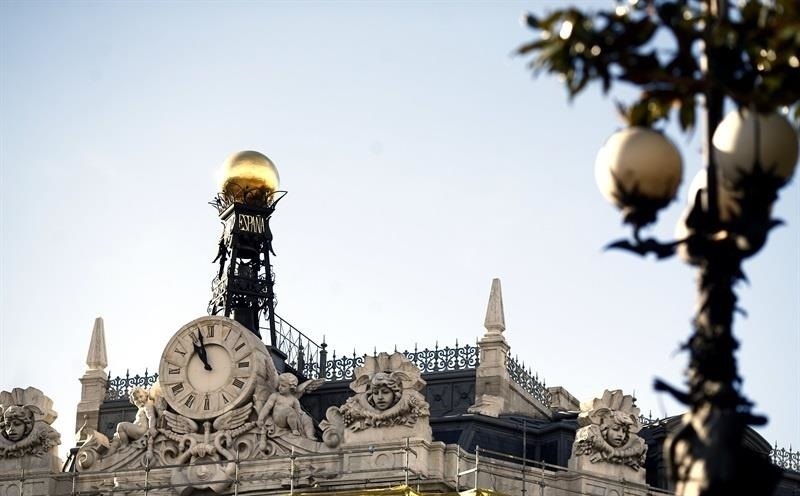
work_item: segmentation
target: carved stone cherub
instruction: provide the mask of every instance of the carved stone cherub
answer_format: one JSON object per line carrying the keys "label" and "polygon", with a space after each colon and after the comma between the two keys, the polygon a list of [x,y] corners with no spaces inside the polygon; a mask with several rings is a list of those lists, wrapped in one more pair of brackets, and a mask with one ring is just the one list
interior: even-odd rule
{"label": "carved stone cherub", "polygon": [[607,463],[624,465],[638,471],[644,464],[647,447],[643,439],[635,434],[640,430],[639,409],[635,407],[631,396],[622,394],[620,390],[605,391],[602,398],[596,399],[590,404],[581,404],[582,412],[577,420],[582,427],[577,431],[573,451],[573,457],[587,456],[591,463]]}
{"label": "carved stone cherub", "polygon": [[17,458],[30,455],[40,457],[55,448],[60,442],[60,435],[48,424],[54,420],[56,415],[49,407],[52,402],[37,389],[30,387],[26,389],[15,388],[12,392],[3,391],[0,395],[0,459],[7,458]]}
{"label": "carved stone cherub", "polygon": [[157,417],[155,400],[151,396],[149,391],[141,387],[137,386],[131,389],[129,396],[130,400],[138,409],[134,422],[121,422],[117,425],[116,432],[110,446],[112,452],[127,445],[131,442],[139,439],[146,435],[151,438],[155,436],[157,432]]}
{"label": "carved stone cherub", "polygon": [[298,380],[292,373],[283,373],[278,376],[278,387],[276,392],[271,393],[264,405],[259,411],[257,422],[273,436],[278,436],[284,432],[288,431],[297,436],[303,436],[309,439],[314,439],[314,429],[313,420],[302,408],[299,401],[303,394],[314,390],[324,383],[325,379],[313,379],[298,385]]}

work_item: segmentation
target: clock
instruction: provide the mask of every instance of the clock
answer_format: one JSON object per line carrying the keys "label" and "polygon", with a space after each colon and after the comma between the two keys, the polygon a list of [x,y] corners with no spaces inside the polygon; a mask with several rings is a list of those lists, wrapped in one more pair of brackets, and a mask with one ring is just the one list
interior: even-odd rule
{"label": "clock", "polygon": [[266,373],[266,360],[271,360],[264,344],[257,336],[238,322],[222,316],[206,316],[194,320],[181,327],[169,341],[162,354],[159,370],[159,379],[165,400],[177,413],[190,418],[204,420],[212,419],[233,409],[251,399],[256,383]]}

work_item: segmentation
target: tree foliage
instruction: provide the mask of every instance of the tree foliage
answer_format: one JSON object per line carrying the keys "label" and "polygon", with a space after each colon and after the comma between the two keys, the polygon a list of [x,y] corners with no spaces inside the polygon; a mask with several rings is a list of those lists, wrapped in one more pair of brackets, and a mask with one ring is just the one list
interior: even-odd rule
{"label": "tree foliage", "polygon": [[[651,126],[660,120],[675,117],[684,131],[690,131],[695,126],[699,97],[713,89],[720,91],[740,106],[767,112],[786,107],[793,107],[796,121],[800,119],[800,3],[796,0],[742,0],[719,15],[712,15],[705,0],[629,0],[613,9],[587,13],[575,8],[554,11],[543,17],[528,13],[525,19],[528,26],[539,33],[538,39],[518,48],[518,54],[532,56],[530,65],[535,75],[545,72],[557,75],[564,81],[571,99],[585,89],[591,81],[600,81],[604,93],[608,93],[615,83],[629,83],[641,89],[640,97],[630,105],[617,104],[630,125]],[[707,55],[707,69],[701,68],[700,54],[704,50]]]}

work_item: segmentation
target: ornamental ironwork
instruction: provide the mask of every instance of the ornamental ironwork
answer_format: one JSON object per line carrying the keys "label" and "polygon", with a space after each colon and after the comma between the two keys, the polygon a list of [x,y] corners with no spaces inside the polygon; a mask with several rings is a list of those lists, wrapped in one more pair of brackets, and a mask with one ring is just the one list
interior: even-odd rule
{"label": "ornamental ironwork", "polygon": [[285,363],[306,378],[317,378],[321,376],[320,367],[324,367],[326,359],[325,344],[319,345],[299,330],[276,314],[275,315],[275,347],[286,355]]}
{"label": "ornamental ironwork", "polygon": [[416,344],[413,352],[407,351],[401,352],[424,373],[464,370],[477,368],[479,361],[479,352],[477,347],[466,344],[460,347],[457,340],[454,348],[449,347],[439,348],[437,342],[433,350],[426,348],[423,350],[418,350]]}
{"label": "ornamental ironwork", "polygon": [[800,450],[794,452],[791,447],[788,450],[784,448],[778,448],[777,444],[769,451],[770,458],[773,464],[785,470],[796,472],[800,472]]}
{"label": "ornamental ironwork", "polygon": [[643,414],[639,416],[639,420],[642,427],[654,427],[662,425],[666,425],[668,418],[663,418],[653,417],[651,411],[646,418]]}
{"label": "ornamental ironwork", "polygon": [[549,407],[552,399],[552,394],[548,391],[544,381],[539,382],[538,373],[534,375],[530,369],[526,369],[524,364],[522,364],[514,357],[509,354],[507,356],[507,369],[511,380],[521,387],[544,405]]}
{"label": "ornamental ironwork", "polygon": [[124,377],[118,376],[112,379],[109,372],[107,384],[105,399],[109,401],[124,399],[129,399],[130,391],[135,387],[149,388],[158,380],[158,374],[156,373],[149,375],[146,368],[144,375],[135,374],[132,378],[127,369]]}
{"label": "ornamental ironwork", "polygon": [[[416,345],[413,351],[406,350],[401,352],[424,373],[455,371],[475,369],[479,363],[479,348],[468,344],[460,345],[457,341],[454,347],[439,348],[437,341],[433,349],[427,348],[420,350]],[[335,351],[331,360],[319,362],[324,366],[325,378],[329,380],[345,380],[353,378],[355,368],[362,366],[367,355],[357,355],[354,350],[353,355],[337,357]],[[377,356],[377,351],[373,351],[373,356]]]}

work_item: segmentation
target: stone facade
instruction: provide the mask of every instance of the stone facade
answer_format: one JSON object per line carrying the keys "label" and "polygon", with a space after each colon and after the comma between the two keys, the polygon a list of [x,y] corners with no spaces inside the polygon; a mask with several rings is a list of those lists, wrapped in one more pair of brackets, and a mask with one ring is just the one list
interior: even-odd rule
{"label": "stone facade", "polygon": [[[344,496],[361,494],[367,489],[376,494],[542,494],[557,496],[577,493],[607,496],[668,494],[659,444],[671,427],[669,421],[644,429],[632,397],[617,390],[606,391],[599,397],[580,404],[565,388],[524,385],[511,371],[499,279],[493,282],[477,367],[424,374],[404,353],[375,353],[354,370],[352,381],[299,380],[294,374],[278,372],[262,344],[236,322],[220,317],[201,317],[178,330],[164,354],[158,382],[131,387],[126,408],[117,400],[99,400],[106,392],[92,380],[106,374],[102,319],[95,322],[79,412],[78,444],[63,472],[55,451],[60,436],[49,425],[55,417],[50,400],[35,388],[0,393],[3,421],[0,443],[0,496],[89,494],[164,495],[300,494],[324,492]],[[230,365],[223,360],[220,335],[234,335]],[[800,477],[789,475],[781,490],[800,490]],[[748,430],[754,452],[764,449],[759,436]],[[223,402],[211,403],[215,390],[203,384],[216,383]],[[113,430],[100,429],[109,419],[114,415]]]}

